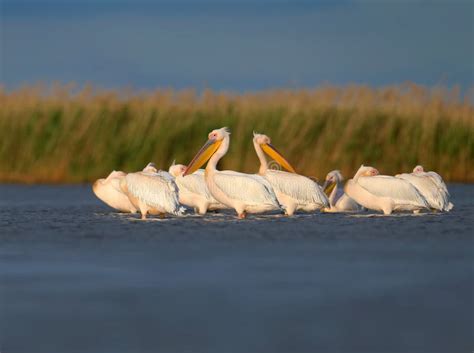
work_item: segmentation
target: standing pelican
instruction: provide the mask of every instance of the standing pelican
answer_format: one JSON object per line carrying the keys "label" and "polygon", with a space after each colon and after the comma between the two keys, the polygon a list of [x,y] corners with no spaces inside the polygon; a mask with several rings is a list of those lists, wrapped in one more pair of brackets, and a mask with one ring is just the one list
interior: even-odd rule
{"label": "standing pelican", "polygon": [[429,205],[424,198],[413,185],[411,185],[408,181],[390,176],[379,175],[378,169],[362,165],[353,178],[347,181],[344,192],[362,206],[372,210],[381,211],[385,214],[390,214],[394,211],[412,211],[416,213],[423,209],[428,209]]}
{"label": "standing pelican", "polygon": [[222,172],[217,170],[216,166],[218,162],[228,151],[230,140],[230,134],[226,128],[222,128],[211,131],[208,136],[209,139],[193,159],[186,169],[184,176],[191,174],[208,161],[204,174],[207,186],[211,194],[216,200],[229,207],[235,209],[240,219],[245,218],[247,213],[258,213],[281,209],[274,192],[270,185],[261,178],[243,173],[233,172]]}
{"label": "standing pelican", "polygon": [[137,212],[137,208],[133,205],[126,194],[121,190],[120,185],[121,180],[125,178],[126,173],[119,171],[113,171],[105,178],[99,179],[95,181],[92,187],[94,194],[101,200],[109,206],[119,211],[124,212],[128,212],[133,213]]}
{"label": "standing pelican", "polygon": [[[294,169],[284,157],[271,145],[271,141],[269,137],[263,134],[254,133],[253,144],[258,157],[260,161],[259,175],[263,176],[271,184],[280,204],[284,206],[286,214],[290,216],[297,210],[301,210],[309,212],[324,208],[329,206],[329,200],[319,186],[312,180],[304,176],[297,174]],[[275,161],[289,172],[269,169],[265,153],[275,160]]]}
{"label": "standing pelican", "polygon": [[200,169],[189,175],[183,176],[186,170],[186,166],[181,164],[173,164],[169,169],[169,173],[174,177],[179,190],[179,200],[181,204],[194,208],[196,212],[202,215],[204,214],[209,210],[225,209],[227,207],[215,199],[208,190],[204,176],[204,170]]}
{"label": "standing pelican", "polygon": [[364,208],[344,193],[343,188],[340,188],[341,184],[343,180],[343,176],[339,170],[333,170],[327,174],[324,185],[323,184],[323,189],[328,196],[330,207],[323,210],[326,212],[355,212],[362,211]]}
{"label": "standing pelican", "polygon": [[165,213],[177,215],[181,215],[183,211],[179,204],[178,197],[177,187],[172,178],[167,172],[160,171],[154,172],[152,168],[157,168],[149,165],[147,171],[132,173],[127,174],[120,182],[120,189],[127,195],[131,202],[142,213],[142,219],[146,219],[147,214],[158,214],[163,217]]}
{"label": "standing pelican", "polygon": [[422,165],[414,168],[413,173],[405,173],[396,175],[397,178],[406,180],[416,187],[426,200],[432,209],[442,211],[449,211],[453,208],[453,204],[449,200],[449,193],[441,177],[436,172],[424,172]]}

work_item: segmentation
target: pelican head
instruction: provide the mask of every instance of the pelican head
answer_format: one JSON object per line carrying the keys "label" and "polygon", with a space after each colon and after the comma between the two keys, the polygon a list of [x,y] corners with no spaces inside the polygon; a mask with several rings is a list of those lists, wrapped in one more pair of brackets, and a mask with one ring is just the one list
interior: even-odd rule
{"label": "pelican head", "polygon": [[330,172],[327,175],[325,180],[331,182],[341,182],[344,180],[340,170],[334,170]]}
{"label": "pelican head", "polygon": [[255,132],[253,132],[253,137],[254,135],[253,141],[259,144],[260,145],[267,144],[271,144],[271,140],[268,136],[264,134],[260,134]]}
{"label": "pelican head", "polygon": [[296,173],[295,169],[292,166],[283,156],[271,143],[271,139],[267,135],[261,134],[255,132],[253,133],[254,137],[253,140],[254,144],[259,145],[262,150],[269,156],[286,170],[292,173]]}
{"label": "pelican head", "polygon": [[369,166],[361,168],[363,169],[362,177],[363,176],[367,176],[367,177],[379,175],[379,171],[375,168]]}
{"label": "pelican head", "polygon": [[221,141],[226,137],[230,136],[230,132],[228,128],[226,127],[222,127],[222,128],[211,131],[208,135],[208,139],[210,140],[215,139],[213,140]]}
{"label": "pelican head", "polygon": [[424,170],[423,166],[419,165],[418,165],[413,169],[413,173],[417,174],[418,173],[423,173],[424,171]]}
{"label": "pelican head", "polygon": [[158,172],[158,168],[157,170],[155,163],[151,162],[149,163],[148,163],[146,167],[143,170],[143,172],[152,173],[156,173]]}
{"label": "pelican head", "polygon": [[379,171],[373,167],[361,165],[361,166],[357,172],[354,177],[354,180],[358,179],[358,177],[367,177],[379,175]]}
{"label": "pelican head", "polygon": [[337,184],[343,181],[343,177],[340,171],[338,170],[333,170],[327,174],[323,188],[324,192],[329,196]]}
{"label": "pelican head", "polygon": [[173,164],[169,169],[169,173],[174,177],[182,176],[185,172],[187,167],[185,165],[181,164]]}
{"label": "pelican head", "polygon": [[208,140],[199,151],[189,164],[185,171],[183,175],[184,176],[191,174],[201,167],[205,163],[211,158],[214,153],[218,150],[222,143],[224,139],[229,137],[230,133],[227,127],[222,128],[213,130],[208,135]]}

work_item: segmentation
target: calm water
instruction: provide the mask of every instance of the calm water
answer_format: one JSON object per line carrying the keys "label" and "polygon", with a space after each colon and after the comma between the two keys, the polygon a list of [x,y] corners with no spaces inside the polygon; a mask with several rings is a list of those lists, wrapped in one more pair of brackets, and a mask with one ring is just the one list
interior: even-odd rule
{"label": "calm water", "polygon": [[95,199],[89,187],[11,186],[0,186],[0,349],[1,353],[20,352],[95,352],[99,353],[144,352],[288,353],[309,352],[470,352],[474,349],[473,328],[473,244],[474,186],[450,185],[455,209],[452,213],[416,216],[368,217],[328,214],[302,215],[292,218],[277,216],[261,216],[239,221],[227,214],[215,214],[204,217],[174,218],[142,222],[129,215],[117,214]]}

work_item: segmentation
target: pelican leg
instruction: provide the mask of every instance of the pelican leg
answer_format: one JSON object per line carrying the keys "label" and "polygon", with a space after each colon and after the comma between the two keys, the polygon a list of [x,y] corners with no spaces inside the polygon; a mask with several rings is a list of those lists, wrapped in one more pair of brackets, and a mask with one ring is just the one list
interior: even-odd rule
{"label": "pelican leg", "polygon": [[167,218],[166,217],[165,213],[159,213],[160,220],[161,219]]}
{"label": "pelican leg", "polygon": [[146,220],[147,214],[148,212],[148,208],[143,202],[139,201],[139,206],[141,214],[141,218],[142,220]]}
{"label": "pelican leg", "polygon": [[285,214],[288,216],[293,216],[295,211],[297,207],[297,205],[293,203],[289,203],[291,204],[287,204],[285,210]]}
{"label": "pelican leg", "polygon": [[238,214],[238,218],[241,219],[245,219],[247,214],[246,213],[244,210],[243,212]]}
{"label": "pelican leg", "polygon": [[199,213],[201,215],[205,215],[207,211],[208,206],[207,203],[203,202],[199,204],[197,208],[197,212],[195,213]]}
{"label": "pelican leg", "polygon": [[384,214],[385,215],[389,215],[393,212],[393,208],[392,204],[389,200],[385,199],[383,204],[382,206],[382,210]]}
{"label": "pelican leg", "polygon": [[246,218],[246,214],[245,205],[239,202],[234,207],[235,210],[237,214],[239,219],[243,219]]}

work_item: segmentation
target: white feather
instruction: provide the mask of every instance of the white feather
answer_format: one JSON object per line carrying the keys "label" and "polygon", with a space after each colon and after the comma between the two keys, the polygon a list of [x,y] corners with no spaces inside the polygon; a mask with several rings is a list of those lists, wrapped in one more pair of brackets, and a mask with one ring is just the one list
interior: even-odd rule
{"label": "white feather", "polygon": [[262,184],[269,190],[271,190],[272,195],[274,193],[273,188],[268,180],[264,178],[264,177],[257,174],[245,174],[230,170],[219,171],[224,174],[231,175],[242,175],[242,174],[253,179],[258,182]]}
{"label": "white feather", "polygon": [[161,173],[154,173],[140,172],[127,174],[125,178],[128,190],[132,195],[144,203],[150,206],[168,213],[178,215],[182,215],[183,209],[179,206],[177,187],[175,183],[172,179],[169,179],[168,173],[159,171]]}
{"label": "white feather", "polygon": [[396,177],[407,181],[417,188],[417,189],[422,195],[426,200],[431,208],[439,210],[444,211],[448,210],[449,206],[448,194],[443,189],[438,187],[431,177],[421,174],[428,174],[424,173],[411,174],[405,173],[396,176]]}
{"label": "white feather", "polygon": [[180,176],[176,177],[175,181],[179,189],[179,193],[188,194],[193,194],[202,196],[207,199],[211,199],[211,196],[205,184],[203,177],[193,173],[184,177]]}
{"label": "white feather", "polygon": [[161,170],[156,171],[158,172],[153,173],[167,180],[167,181],[174,182],[175,180],[175,179],[169,172]]}
{"label": "white feather", "polygon": [[[193,173],[184,177],[180,176],[176,177],[175,181],[179,189],[179,195],[185,195],[192,196],[194,195],[205,199],[209,204],[209,209],[213,210],[218,209],[224,209],[228,207],[219,202],[213,197],[209,191],[204,178],[204,170],[200,169]],[[191,206],[194,207],[194,205]]]}
{"label": "white feather", "polygon": [[431,178],[435,185],[449,196],[449,193],[446,185],[443,180],[441,176],[435,172],[432,171],[421,173],[419,174],[423,175],[423,174]]}
{"label": "white feather", "polygon": [[96,196],[105,203],[111,207],[117,210],[124,212],[130,212],[135,213],[137,210],[131,202],[126,194],[122,190],[120,187],[121,180],[125,178],[126,174],[123,172],[112,171],[106,179],[100,179],[96,181],[93,185],[93,191]]}
{"label": "white feather", "polygon": [[273,188],[277,193],[281,193],[290,197],[296,201],[299,205],[314,204],[318,205],[321,207],[329,207],[329,202],[327,197],[318,185],[310,179],[301,175],[281,171],[271,170],[267,170],[264,175],[264,176],[269,182]]}
{"label": "white feather", "polygon": [[[344,193],[342,193],[342,194],[337,200],[334,206],[335,210],[346,211],[354,211],[352,212],[358,211],[362,211],[364,208],[361,206],[354,200]],[[332,209],[332,204],[331,207]]]}
{"label": "white feather", "polygon": [[230,171],[223,171],[221,172],[217,172],[214,177],[215,186],[217,187],[231,199],[241,201],[249,205],[272,205],[276,208],[281,208],[270,185],[261,177],[256,175],[252,175]]}
{"label": "white feather", "polygon": [[209,200],[209,201],[213,201],[217,202],[212,196],[209,191],[206,185],[204,178],[204,170],[199,170],[185,177],[177,177],[176,181],[180,190],[187,193],[197,194],[202,196]]}
{"label": "white feather", "polygon": [[396,204],[401,205],[411,205],[426,208],[430,207],[424,198],[413,185],[411,185],[408,181],[390,176],[378,175],[379,176],[361,177],[358,178],[357,183],[363,188],[373,195],[380,197],[389,198]]}

